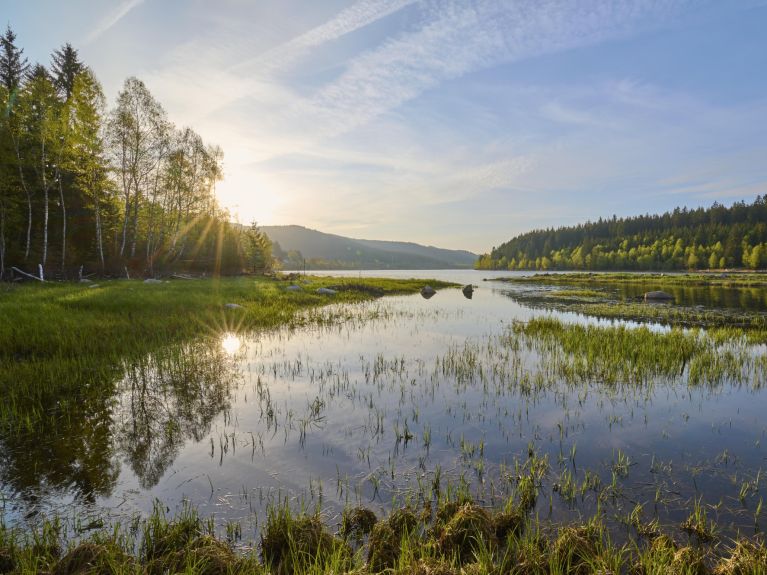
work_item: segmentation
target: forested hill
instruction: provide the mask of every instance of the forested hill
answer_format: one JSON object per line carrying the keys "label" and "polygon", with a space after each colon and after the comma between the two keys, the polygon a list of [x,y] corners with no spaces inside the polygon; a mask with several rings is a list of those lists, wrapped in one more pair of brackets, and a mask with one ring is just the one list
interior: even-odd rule
{"label": "forested hill", "polygon": [[325,233],[295,225],[288,226],[264,226],[260,228],[273,241],[273,253],[276,259],[280,260],[285,268],[294,269],[303,267],[305,259],[307,269],[433,269],[472,268],[478,256],[468,251],[444,249],[407,242],[400,242],[356,239]]}
{"label": "forested hill", "polygon": [[767,267],[767,196],[758,196],[752,204],[738,202],[729,207],[715,203],[712,207],[691,210],[681,208],[659,215],[603,219],[574,226],[532,231],[516,237],[480,257],[475,267],[482,269],[537,270],[554,269],[627,270],[669,270],[743,268],[760,269]]}

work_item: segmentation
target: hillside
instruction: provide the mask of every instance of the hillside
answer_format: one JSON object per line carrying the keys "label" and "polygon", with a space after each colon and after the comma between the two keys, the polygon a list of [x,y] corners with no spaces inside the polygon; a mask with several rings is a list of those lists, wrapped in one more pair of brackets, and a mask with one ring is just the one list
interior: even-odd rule
{"label": "hillside", "polygon": [[623,270],[674,270],[739,268],[762,269],[767,267],[767,197],[758,196],[752,204],[739,202],[727,207],[716,203],[709,208],[688,209],[680,208],[658,215],[603,219],[574,226],[536,230],[517,236],[479,258],[476,267],[483,269],[540,270],[552,269]]}
{"label": "hillside", "polygon": [[476,263],[477,255],[467,251],[444,249],[407,242],[402,242],[356,239],[325,233],[295,225],[286,226],[264,226],[259,228],[266,233],[274,244],[274,256],[283,262],[283,266],[287,269],[302,267],[305,258],[307,269],[433,269],[470,268]]}

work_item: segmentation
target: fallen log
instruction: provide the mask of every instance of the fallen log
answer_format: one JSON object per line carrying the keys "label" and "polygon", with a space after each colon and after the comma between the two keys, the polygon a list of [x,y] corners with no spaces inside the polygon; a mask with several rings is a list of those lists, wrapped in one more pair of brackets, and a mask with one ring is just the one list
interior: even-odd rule
{"label": "fallen log", "polygon": [[14,267],[10,267],[14,272],[26,277],[45,283],[44,279],[28,273],[23,271],[18,268]]}

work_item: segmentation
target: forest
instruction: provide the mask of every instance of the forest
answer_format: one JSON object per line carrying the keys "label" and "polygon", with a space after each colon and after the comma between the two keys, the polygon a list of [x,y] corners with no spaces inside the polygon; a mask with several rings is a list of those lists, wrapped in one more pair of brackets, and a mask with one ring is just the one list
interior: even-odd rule
{"label": "forest", "polygon": [[230,214],[216,202],[216,185],[223,177],[223,149],[205,142],[191,127],[176,127],[142,81],[134,77],[127,78],[113,105],[108,107],[104,91],[92,70],[81,60],[77,50],[68,43],[53,52],[49,66],[29,63],[10,25],[0,37],[0,254],[0,279],[31,277],[38,279],[75,279],[92,274],[128,277],[144,277],[184,271],[200,274],[230,274],[268,269],[271,261],[269,238],[254,224],[248,227],[230,223]]}
{"label": "forest", "polygon": [[537,270],[688,270],[743,268],[764,269],[767,265],[767,195],[756,197],[753,203],[737,202],[728,207],[715,203],[711,207],[694,209],[679,208],[661,215],[644,215],[635,217],[602,219],[573,226],[537,230],[522,234],[480,256],[475,267],[479,269]]}

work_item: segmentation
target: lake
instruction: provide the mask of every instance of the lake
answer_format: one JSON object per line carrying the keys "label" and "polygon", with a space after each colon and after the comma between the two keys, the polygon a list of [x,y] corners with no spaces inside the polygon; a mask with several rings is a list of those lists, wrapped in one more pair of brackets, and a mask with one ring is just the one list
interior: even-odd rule
{"label": "lake", "polygon": [[[597,370],[597,360],[586,356],[579,376],[567,370],[567,352],[518,329],[519,323],[545,317],[569,324],[638,327],[636,323],[593,319],[573,313],[529,308],[509,296],[514,290],[535,288],[484,280],[518,272],[423,271],[313,272],[350,278],[363,276],[432,278],[479,286],[469,300],[457,289],[444,289],[428,300],[418,295],[389,297],[358,305],[333,305],[314,312],[305,327],[244,334],[230,333],[169,348],[123,366],[113,396],[89,403],[82,421],[61,435],[54,429],[42,436],[20,432],[0,438],[0,508],[6,524],[29,522],[52,513],[75,517],[86,527],[150,512],[156,499],[175,511],[187,500],[222,525],[227,521],[241,521],[245,538],[258,531],[258,518],[267,504],[287,499],[298,505],[321,505],[332,517],[347,504],[360,503],[381,512],[435,490],[468,489],[486,504],[501,504],[516,488],[515,480],[531,454],[549,460],[536,507],[538,515],[566,522],[606,508],[619,538],[622,519],[640,502],[649,516],[674,525],[688,516],[695,502],[710,505],[709,517],[730,533],[767,527],[766,517],[754,513],[764,493],[767,433],[764,347],[741,345],[731,355],[741,362],[691,385],[693,362],[683,364],[678,373],[658,367],[632,383]],[[720,293],[694,305],[736,305],[737,297]]]}

